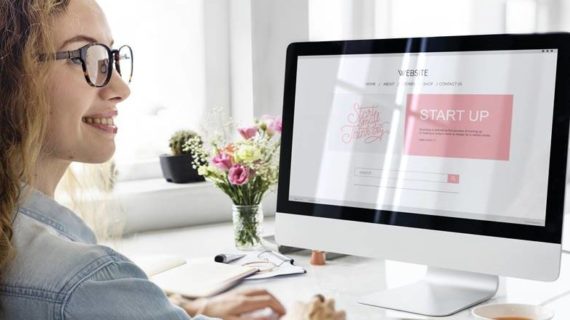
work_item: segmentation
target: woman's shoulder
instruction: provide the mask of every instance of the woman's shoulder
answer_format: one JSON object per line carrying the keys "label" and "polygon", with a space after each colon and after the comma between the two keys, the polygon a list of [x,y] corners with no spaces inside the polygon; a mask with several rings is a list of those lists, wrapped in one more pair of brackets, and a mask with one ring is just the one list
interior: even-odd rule
{"label": "woman's shoulder", "polygon": [[[60,296],[71,290],[79,283],[106,267],[118,264],[132,264],[128,259],[112,249],[108,247],[75,239],[71,239],[69,234],[40,219],[26,214],[19,214],[14,224],[14,235],[12,241],[15,248],[15,256],[4,271],[2,282],[3,291],[12,288],[19,288],[29,292],[35,291],[49,293],[56,293]],[[136,267],[129,271],[136,277],[145,277],[144,273]]]}
{"label": "woman's shoulder", "polygon": [[183,310],[172,305],[161,290],[148,279],[142,270],[124,256],[110,248],[93,243],[76,241],[61,233],[47,224],[27,215],[21,215],[15,223],[13,242],[17,253],[7,269],[3,270],[0,286],[0,298],[3,313],[7,318],[32,319],[189,319]]}

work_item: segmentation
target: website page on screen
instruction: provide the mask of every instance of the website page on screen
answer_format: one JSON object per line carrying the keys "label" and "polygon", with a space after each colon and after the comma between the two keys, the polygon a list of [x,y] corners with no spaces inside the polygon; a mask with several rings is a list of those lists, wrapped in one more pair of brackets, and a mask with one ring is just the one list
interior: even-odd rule
{"label": "website page on screen", "polygon": [[545,221],[557,54],[555,49],[533,50],[451,52],[302,56],[298,57],[290,179],[289,200],[294,201],[406,212],[421,214],[543,226]]}

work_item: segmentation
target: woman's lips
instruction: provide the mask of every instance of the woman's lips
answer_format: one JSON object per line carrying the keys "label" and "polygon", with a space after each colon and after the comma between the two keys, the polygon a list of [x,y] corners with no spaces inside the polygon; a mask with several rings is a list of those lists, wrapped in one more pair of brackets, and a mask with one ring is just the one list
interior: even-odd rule
{"label": "woman's lips", "polygon": [[106,117],[91,116],[87,117],[83,117],[82,120],[86,124],[105,132],[109,133],[116,134],[118,129],[115,125],[114,122],[113,117]]}

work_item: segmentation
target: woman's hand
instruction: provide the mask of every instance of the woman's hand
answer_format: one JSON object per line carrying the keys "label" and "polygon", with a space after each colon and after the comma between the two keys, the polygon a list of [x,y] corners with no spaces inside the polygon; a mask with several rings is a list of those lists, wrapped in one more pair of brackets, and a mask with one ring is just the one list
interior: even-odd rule
{"label": "woman's hand", "polygon": [[194,300],[188,300],[178,296],[171,296],[170,300],[184,309],[192,316],[199,314],[212,317],[217,317],[226,320],[231,320],[235,319],[244,320],[250,319],[261,320],[265,318],[246,314],[259,310],[269,308],[279,317],[285,314],[285,309],[281,303],[270,293],[263,289],[246,289],[240,290],[232,291],[209,298],[205,298]]}
{"label": "woman's hand", "polygon": [[335,304],[334,299],[326,299],[321,295],[316,295],[310,302],[304,303],[298,302],[286,316],[282,320],[346,320],[346,315],[344,311],[339,311],[335,310]]}

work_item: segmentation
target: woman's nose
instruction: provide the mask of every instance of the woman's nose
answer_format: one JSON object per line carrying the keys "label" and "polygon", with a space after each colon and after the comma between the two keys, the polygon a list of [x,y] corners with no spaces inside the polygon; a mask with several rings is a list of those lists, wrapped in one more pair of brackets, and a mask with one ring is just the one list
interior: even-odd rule
{"label": "woman's nose", "polygon": [[105,96],[104,97],[105,100],[113,100],[122,101],[128,98],[131,92],[129,87],[125,80],[121,76],[115,69],[108,84],[103,91]]}

